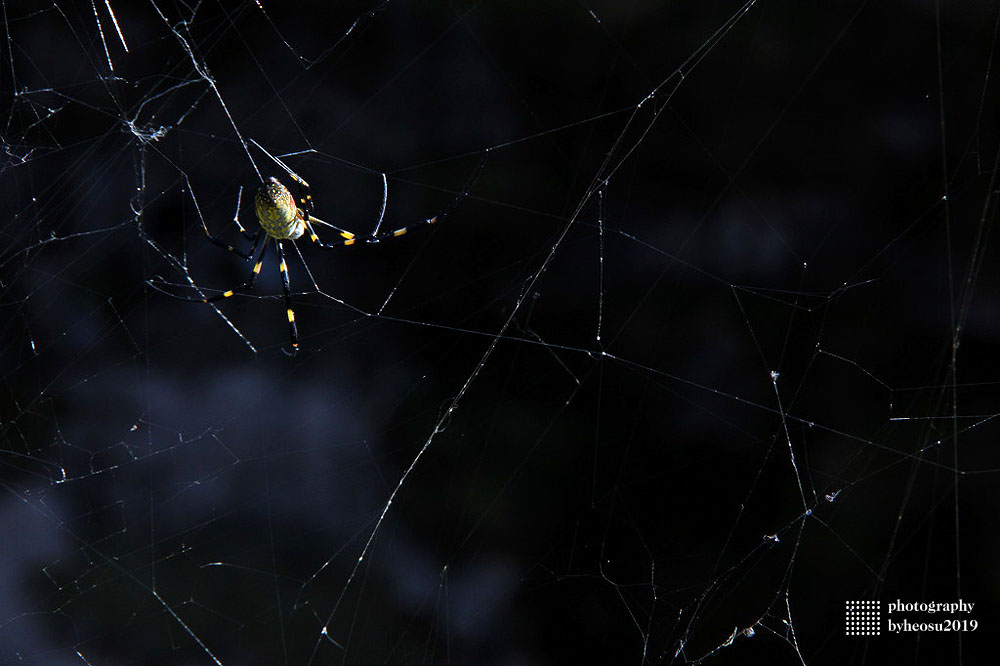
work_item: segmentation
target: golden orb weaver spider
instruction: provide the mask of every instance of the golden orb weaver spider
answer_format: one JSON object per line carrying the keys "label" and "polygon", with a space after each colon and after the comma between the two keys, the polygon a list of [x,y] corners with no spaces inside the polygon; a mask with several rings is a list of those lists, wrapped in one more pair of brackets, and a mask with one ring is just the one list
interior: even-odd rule
{"label": "golden orb weaver spider", "polygon": [[[251,244],[249,251],[244,252],[212,235],[203,222],[203,229],[210,242],[249,261],[257,257],[249,276],[240,286],[210,297],[194,298],[175,295],[151,281],[146,281],[150,286],[178,300],[201,303],[213,303],[249,290],[253,287],[262,267],[269,240],[273,240],[276,248],[291,342],[291,356],[299,350],[298,332],[291,300],[290,277],[284,254],[283,242],[293,242],[307,233],[312,243],[323,249],[332,249],[362,243],[373,244],[400,237],[407,233],[433,224],[452,212],[467,195],[485,164],[486,154],[463,189],[448,207],[433,216],[397,229],[379,233],[387,202],[387,182],[383,173],[383,199],[379,219],[373,232],[363,237],[312,216],[314,206],[309,185],[304,179],[285,167],[290,178],[297,184],[300,196],[297,203],[291,191],[274,176],[267,178],[256,192],[254,206],[260,229],[252,235],[239,223],[238,214],[234,219],[241,233]],[[339,233],[340,239],[333,243],[322,242],[314,228],[314,224],[330,227]]]}

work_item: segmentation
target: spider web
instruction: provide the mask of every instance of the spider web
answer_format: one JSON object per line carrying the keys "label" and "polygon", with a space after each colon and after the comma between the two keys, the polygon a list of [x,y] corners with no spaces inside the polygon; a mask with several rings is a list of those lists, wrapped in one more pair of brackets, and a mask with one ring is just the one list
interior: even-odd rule
{"label": "spider web", "polygon": [[[0,419],[5,573],[0,591],[0,663],[440,664],[645,663],[654,664],[982,664],[997,626],[997,415],[1000,411],[994,225],[998,150],[994,72],[998,7],[936,3],[654,2],[346,2],[323,8],[296,2],[3,2],[3,243],[0,247]],[[150,282],[183,296],[216,295],[243,282],[250,265],[207,242],[204,230],[245,250],[237,222],[255,231],[252,197],[262,177],[286,177],[281,162],[309,181],[318,217],[363,236],[377,226],[386,182],[385,229],[450,211],[435,227],[386,243],[324,251],[303,241],[285,246],[302,351],[290,358],[280,279],[273,253],[253,290],[210,306],[169,299]],[[845,636],[846,600],[959,601],[975,602],[976,631]]]}

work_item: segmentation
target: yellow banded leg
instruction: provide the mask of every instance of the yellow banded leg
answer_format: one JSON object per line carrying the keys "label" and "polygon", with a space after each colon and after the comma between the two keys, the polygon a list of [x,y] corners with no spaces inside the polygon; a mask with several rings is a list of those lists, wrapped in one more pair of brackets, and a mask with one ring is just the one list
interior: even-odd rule
{"label": "yellow banded leg", "polygon": [[[267,246],[266,238],[263,247],[257,261],[253,267],[250,275],[244,283],[234,289],[231,289],[212,297],[200,299],[185,299],[197,302],[211,303],[231,297],[236,294],[251,289],[254,285],[261,271]],[[251,257],[256,253],[258,243],[263,234],[260,234],[254,243],[248,256]]]}
{"label": "yellow banded leg", "polygon": [[390,231],[384,232],[364,240],[370,243],[377,243],[382,241],[399,237],[433,224],[438,221],[440,214],[433,217],[418,221],[410,225]]}
{"label": "yellow banded leg", "polygon": [[[316,218],[310,217],[305,224],[311,242],[323,248],[330,248],[353,245],[356,241],[355,235],[348,231],[340,229],[330,224]],[[328,243],[321,240],[312,225],[312,222],[318,222],[336,229],[341,239],[332,243]]]}
{"label": "yellow banded leg", "polygon": [[208,228],[204,220],[201,221],[203,231],[210,242],[216,246],[235,254],[248,261],[252,258],[256,250],[259,234],[250,234],[242,225],[239,220],[239,210],[242,192],[241,186],[237,202],[237,210],[234,217],[234,221],[242,235],[251,243],[251,247],[248,252],[244,252],[232,245],[224,242],[214,236]]}
{"label": "yellow banded leg", "polygon": [[285,301],[291,344],[291,354],[294,355],[298,350],[299,345],[297,329],[294,312],[291,303],[290,279],[284,254],[283,245],[281,241],[277,239],[276,243],[279,262],[279,270],[282,281],[283,293]]}

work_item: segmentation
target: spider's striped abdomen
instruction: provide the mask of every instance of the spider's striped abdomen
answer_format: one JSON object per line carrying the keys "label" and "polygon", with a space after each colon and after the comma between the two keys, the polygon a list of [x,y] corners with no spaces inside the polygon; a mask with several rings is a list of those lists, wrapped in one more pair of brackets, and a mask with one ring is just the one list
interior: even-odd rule
{"label": "spider's striped abdomen", "polygon": [[262,228],[267,235],[279,240],[293,240],[299,238],[304,233],[305,225],[294,198],[290,191],[275,178],[271,177],[260,186],[255,197],[255,207],[257,216]]}

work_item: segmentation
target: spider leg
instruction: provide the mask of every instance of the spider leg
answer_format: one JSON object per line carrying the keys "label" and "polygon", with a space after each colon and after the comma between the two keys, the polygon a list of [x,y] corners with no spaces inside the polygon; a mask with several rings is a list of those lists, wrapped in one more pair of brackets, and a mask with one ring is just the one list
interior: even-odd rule
{"label": "spider leg", "polygon": [[[417,230],[434,223],[441,219],[455,207],[451,206],[444,212],[427,219],[421,220],[401,228],[381,233],[358,237],[351,233],[312,217],[305,221],[310,240],[316,245],[325,249],[330,249],[353,245],[357,243],[379,243],[385,240],[396,238],[412,231]],[[323,242],[317,234],[311,223],[320,223],[331,227],[337,230],[342,239],[332,242]]]}
{"label": "spider leg", "polygon": [[382,173],[383,189],[383,196],[378,220],[371,235],[374,237],[379,235],[379,231],[386,211],[388,195],[388,182],[385,172]]}
{"label": "spider leg", "polygon": [[435,216],[392,231],[380,233],[381,226],[384,219],[388,197],[388,183],[385,173],[382,174],[383,186],[383,196],[379,216],[374,229],[371,234],[360,239],[364,243],[378,243],[385,239],[393,238],[401,236],[411,231],[416,230],[434,223],[443,215],[435,215]]}
{"label": "spider leg", "polygon": [[440,213],[432,217],[417,221],[406,226],[393,230],[359,239],[363,242],[373,244],[400,237],[408,233],[419,230],[425,227],[433,224],[443,218],[446,213]]}
{"label": "spider leg", "polygon": [[215,245],[235,254],[248,261],[251,260],[252,252],[244,252],[229,244],[228,244],[209,234],[206,226],[205,230],[208,240]]}
{"label": "spider leg", "polygon": [[303,219],[307,222],[311,219],[311,215],[314,210],[314,204],[310,192],[310,187],[306,181],[292,172],[289,174],[296,183],[299,193],[299,206]]}
{"label": "spider leg", "polygon": [[282,243],[280,240],[276,240],[277,251],[279,262],[279,271],[281,276],[283,292],[285,302],[291,342],[291,355],[295,355],[299,346],[297,328],[295,321],[294,311],[291,304],[290,281]]}
{"label": "spider leg", "polygon": [[[305,223],[311,242],[322,248],[329,249],[352,245],[356,243],[358,239],[350,232],[337,228],[314,217],[310,217]],[[318,236],[311,223],[321,223],[338,230],[341,239],[331,243],[324,242]]]}
{"label": "spider leg", "polygon": [[[228,298],[234,295],[251,289],[254,285],[263,265],[264,257],[267,247],[266,239],[258,257],[257,261],[253,267],[249,276],[240,286],[226,291],[214,296],[205,298],[197,298],[181,296],[175,294],[160,287],[153,282],[146,282],[152,287],[158,291],[178,300],[201,303],[211,303]],[[255,237],[250,251],[247,257],[249,259],[257,253],[257,249],[262,235],[258,233]]]}
{"label": "spider leg", "polygon": [[[467,181],[462,189],[449,205],[433,216],[394,230],[379,233],[386,207],[387,199],[387,181],[383,173],[383,199],[378,222],[373,233],[365,237],[357,238],[356,242],[374,244],[400,237],[411,232],[420,230],[441,220],[454,211],[468,195],[471,189],[478,179],[484,167],[488,151],[483,156],[473,173]],[[341,243],[345,245],[351,243]]]}
{"label": "spider leg", "polygon": [[233,220],[241,233],[252,245],[250,252],[244,252],[225,242],[212,235],[207,226],[204,220],[201,220],[203,230],[208,240],[215,245],[235,254],[239,256],[245,260],[249,261],[253,255],[257,239],[260,233],[254,234],[250,234],[242,225],[239,220],[239,212],[242,194],[242,185],[239,189],[236,209]]}
{"label": "spider leg", "polygon": [[[437,214],[433,216],[390,231],[379,232],[385,213],[387,202],[387,181],[383,173],[383,200],[377,224],[372,234],[365,236],[356,237],[351,233],[311,216],[312,199],[307,194],[303,194],[302,201],[306,209],[302,211],[311,242],[324,249],[329,249],[352,245],[358,243],[375,244],[397,238],[411,232],[420,230],[441,220],[454,211],[467,196],[484,168],[488,150],[483,156],[475,170],[461,191],[450,204]],[[312,225],[313,222],[329,226],[337,230],[343,239],[330,243],[320,240]]]}
{"label": "spider leg", "polygon": [[[352,233],[328,222],[319,219],[313,216],[314,203],[310,193],[308,183],[292,172],[288,173],[296,183],[298,191],[298,211],[309,233],[310,240],[315,244],[327,248],[353,244],[356,236]],[[316,233],[312,223],[320,224],[335,229],[345,241],[329,244],[323,243]]]}

